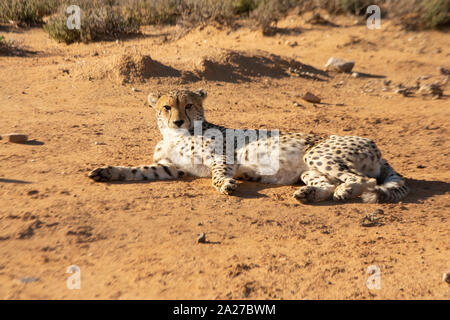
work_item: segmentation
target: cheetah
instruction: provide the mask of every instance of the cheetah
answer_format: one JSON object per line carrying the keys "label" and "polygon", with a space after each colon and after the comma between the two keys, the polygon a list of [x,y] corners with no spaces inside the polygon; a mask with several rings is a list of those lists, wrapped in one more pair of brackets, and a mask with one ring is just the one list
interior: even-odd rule
{"label": "cheetah", "polygon": [[[328,200],[343,201],[359,197],[365,202],[371,203],[382,202],[397,202],[406,196],[409,191],[402,176],[395,171],[381,155],[380,151],[372,140],[363,137],[331,135],[327,137],[315,134],[289,133],[268,134],[260,130],[255,130],[257,137],[253,139],[245,139],[240,145],[236,139],[223,139],[232,129],[210,123],[205,119],[203,104],[207,95],[205,90],[201,89],[196,91],[184,90],[176,90],[165,94],[149,93],[148,102],[155,112],[159,129],[164,138],[156,145],[153,164],[132,167],[116,166],[107,166],[94,169],[87,175],[92,179],[99,182],[120,181],[163,180],[176,179],[184,176],[207,177],[212,178],[212,184],[221,194],[230,195],[238,186],[237,180],[242,180],[285,185],[304,183],[293,195],[295,199],[305,204]],[[251,156],[261,159],[271,152],[277,155],[267,161],[245,161]]]}

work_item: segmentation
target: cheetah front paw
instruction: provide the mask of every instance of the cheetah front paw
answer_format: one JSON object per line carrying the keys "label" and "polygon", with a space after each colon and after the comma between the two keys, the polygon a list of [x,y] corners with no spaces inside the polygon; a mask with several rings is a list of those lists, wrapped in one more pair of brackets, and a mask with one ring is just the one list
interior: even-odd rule
{"label": "cheetah front paw", "polygon": [[227,181],[226,179],[220,188],[219,187],[219,192],[226,195],[230,195],[237,187],[236,181],[233,179],[227,179]]}
{"label": "cheetah front paw", "polygon": [[307,203],[314,202],[316,198],[316,188],[311,186],[304,186],[297,190],[293,195],[294,198],[302,203],[306,204]]}
{"label": "cheetah front paw", "polygon": [[92,170],[87,176],[95,181],[100,182],[112,181],[114,177],[114,168],[110,167],[102,167]]}

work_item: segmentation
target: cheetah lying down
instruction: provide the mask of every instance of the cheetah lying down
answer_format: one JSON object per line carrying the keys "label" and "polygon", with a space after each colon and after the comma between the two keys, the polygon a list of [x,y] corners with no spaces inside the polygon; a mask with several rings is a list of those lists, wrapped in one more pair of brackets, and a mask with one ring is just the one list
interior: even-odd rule
{"label": "cheetah lying down", "polygon": [[[263,135],[261,130],[255,130],[260,135],[255,139],[238,144],[234,138],[229,149],[225,138],[220,138],[221,133],[224,137],[231,129],[209,123],[204,118],[203,102],[207,93],[203,90],[194,91],[178,90],[164,95],[152,94],[148,95],[148,102],[156,113],[158,126],[164,138],[156,146],[153,164],[135,167],[109,166],[98,168],[89,173],[89,177],[96,181],[118,181],[161,180],[174,179],[187,175],[199,177],[212,177],[212,184],[220,193],[230,195],[237,187],[236,179],[278,184],[293,184],[301,181],[306,183],[293,194],[294,198],[303,203],[315,202],[332,199],[340,201],[362,196],[364,202],[392,202],[399,201],[407,195],[408,189],[403,178],[384,160],[374,142],[369,139],[355,136],[337,136],[323,137],[312,134],[294,133],[280,133],[275,136]],[[268,150],[276,153],[276,162],[246,161],[252,155],[259,157],[267,156]],[[231,157],[226,158],[231,148]]]}

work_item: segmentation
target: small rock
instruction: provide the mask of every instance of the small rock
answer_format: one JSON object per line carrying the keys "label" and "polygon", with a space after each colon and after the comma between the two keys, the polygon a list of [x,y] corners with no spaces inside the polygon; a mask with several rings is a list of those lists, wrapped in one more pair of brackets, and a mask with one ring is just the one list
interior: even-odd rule
{"label": "small rock", "polygon": [[15,282],[21,283],[23,284],[35,282],[40,281],[40,279],[36,277],[24,277],[26,278],[15,279]]}
{"label": "small rock", "polygon": [[395,93],[400,94],[401,94],[406,97],[411,95],[412,94],[411,90],[408,90],[410,89],[404,87],[400,87],[395,90]]}
{"label": "small rock", "polygon": [[360,73],[356,72],[353,72],[352,75],[352,77],[356,78],[360,78],[361,74],[360,76]]}
{"label": "small rock", "polygon": [[381,209],[375,209],[373,213],[373,214],[378,215],[383,215],[384,213],[385,212]]}
{"label": "small rock", "polygon": [[436,83],[426,84],[425,84],[419,87],[418,93],[422,94],[423,96],[430,95],[433,97],[439,98],[442,97],[443,93],[443,90],[438,82],[434,82]]}
{"label": "small rock", "polygon": [[298,45],[297,41],[292,41],[288,40],[284,43],[287,45],[291,47],[296,47]]}
{"label": "small rock", "polygon": [[13,133],[5,135],[5,138],[7,135],[9,142],[18,143],[24,143],[28,141],[28,136],[24,134],[18,133]]}
{"label": "small rock", "polygon": [[106,143],[98,141],[95,141],[94,144],[97,145],[106,145]]}
{"label": "small rock", "polygon": [[385,86],[389,86],[391,84],[391,80],[385,79],[384,81],[383,79],[383,83]]}
{"label": "small rock", "polygon": [[447,69],[441,66],[437,68],[439,72],[443,75],[450,75],[450,69]]}
{"label": "small rock", "polygon": [[94,57],[99,55],[99,53],[95,51],[95,52],[92,53],[93,58]]}
{"label": "small rock", "polygon": [[30,192],[29,190],[27,194],[30,195],[35,195],[39,193],[39,191],[37,190],[30,190]]}
{"label": "small rock", "polygon": [[295,102],[292,104],[296,107],[303,107],[303,105],[297,102]]}
{"label": "small rock", "polygon": [[422,76],[418,76],[416,79],[416,81],[418,81],[427,80],[431,78],[431,75],[420,75]]}
{"label": "small rock", "polygon": [[450,270],[448,271],[443,273],[443,281],[449,284],[450,284]]}
{"label": "small rock", "polygon": [[309,92],[306,92],[302,97],[303,100],[313,103],[320,103],[321,99],[313,94]]}
{"label": "small rock", "polygon": [[199,243],[205,243],[206,241],[206,234],[204,233],[202,233],[198,236],[197,241]]}
{"label": "small rock", "polygon": [[423,165],[422,165],[417,165],[418,170],[419,169],[423,169],[427,167]]}
{"label": "small rock", "polygon": [[133,86],[132,91],[137,92],[139,92],[139,89],[138,89],[134,87]]}
{"label": "small rock", "polygon": [[350,73],[356,63],[353,61],[347,61],[339,58],[331,57],[327,62],[325,66],[326,70],[332,70],[340,72]]}
{"label": "small rock", "polygon": [[343,81],[341,81],[333,85],[333,87],[338,88],[342,87],[343,85],[344,87],[345,82]]}

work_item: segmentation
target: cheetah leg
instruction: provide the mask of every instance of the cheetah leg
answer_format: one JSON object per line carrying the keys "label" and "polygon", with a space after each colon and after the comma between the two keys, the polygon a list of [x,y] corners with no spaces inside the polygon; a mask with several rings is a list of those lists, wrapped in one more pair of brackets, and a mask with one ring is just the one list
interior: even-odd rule
{"label": "cheetah leg", "polygon": [[376,179],[371,178],[360,175],[350,172],[345,171],[339,176],[339,180],[344,181],[335,190],[332,198],[336,201],[341,201],[346,200],[360,196],[364,191],[370,188],[374,188],[376,184]]}
{"label": "cheetah leg", "polygon": [[311,170],[301,173],[301,180],[307,185],[298,189],[294,194],[294,198],[303,203],[317,202],[331,199],[336,186],[330,182],[330,181],[326,176],[319,172],[315,170]]}
{"label": "cheetah leg", "polygon": [[179,171],[176,167],[166,162],[164,163],[155,163],[151,165],[135,167],[113,166],[108,166],[97,168],[92,171],[87,176],[97,182],[118,181],[123,181],[166,180],[179,178],[184,175],[184,171]]}
{"label": "cheetah leg", "polygon": [[221,193],[226,195],[230,195],[237,187],[236,181],[233,177],[235,172],[235,167],[232,165],[227,165],[225,162],[225,157],[221,157],[213,161],[211,168],[212,174],[212,185]]}

